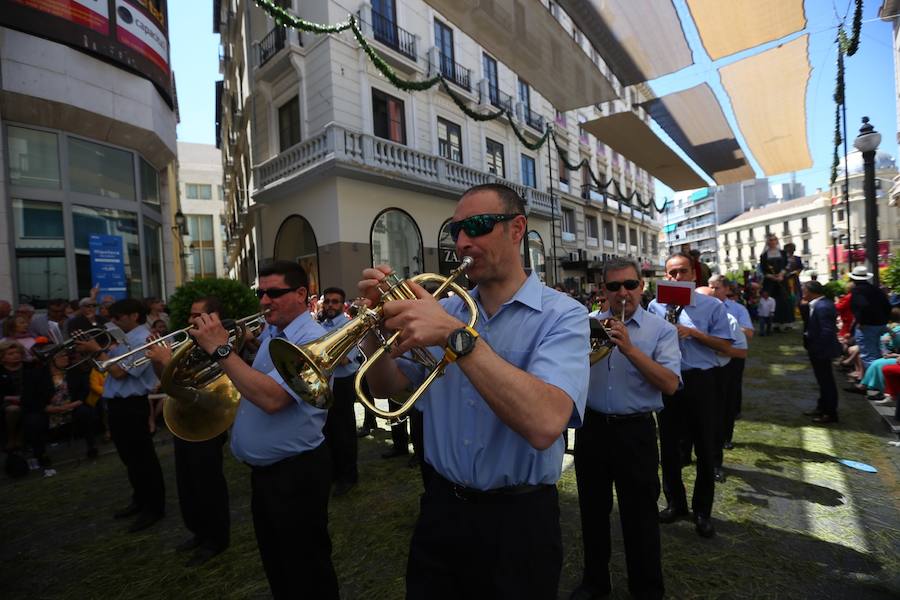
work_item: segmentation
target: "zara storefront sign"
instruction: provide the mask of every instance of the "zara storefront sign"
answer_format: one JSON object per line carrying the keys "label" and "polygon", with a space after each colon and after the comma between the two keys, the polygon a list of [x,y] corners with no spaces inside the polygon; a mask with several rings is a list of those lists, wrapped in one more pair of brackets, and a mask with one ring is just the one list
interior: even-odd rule
{"label": "zara storefront sign", "polygon": [[125,275],[123,252],[123,240],[121,236],[103,235],[91,235],[89,239],[89,246],[91,273],[93,284],[99,287],[98,297],[111,296],[117,300],[127,298],[127,283]]}

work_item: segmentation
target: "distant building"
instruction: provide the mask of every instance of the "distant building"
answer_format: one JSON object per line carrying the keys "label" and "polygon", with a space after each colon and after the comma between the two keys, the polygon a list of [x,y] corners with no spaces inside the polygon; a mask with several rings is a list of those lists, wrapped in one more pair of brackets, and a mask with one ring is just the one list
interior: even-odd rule
{"label": "distant building", "polygon": [[[895,90],[900,90],[900,0],[885,0],[879,10],[879,15],[882,20],[892,23],[892,33],[893,61],[895,81]],[[895,176],[890,191],[890,205],[893,206],[900,204],[900,176]],[[900,120],[900,95],[895,94],[895,98],[898,122]],[[896,139],[900,143],[900,132],[898,130]]]}
{"label": "distant building", "polygon": [[226,273],[225,263],[224,204],[222,158],[220,150],[213,145],[178,142],[178,168],[181,208],[186,220],[185,224],[189,240],[184,250],[187,280],[204,277],[224,277]]}

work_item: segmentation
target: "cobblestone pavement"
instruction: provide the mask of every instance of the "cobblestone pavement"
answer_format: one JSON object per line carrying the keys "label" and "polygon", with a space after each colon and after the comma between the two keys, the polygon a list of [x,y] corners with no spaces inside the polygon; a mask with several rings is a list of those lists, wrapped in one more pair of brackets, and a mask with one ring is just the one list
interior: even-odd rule
{"label": "cobblestone pavement", "polygon": [[[726,453],[727,483],[717,485],[713,517],[719,534],[712,540],[699,539],[688,522],[662,526],[663,558],[667,589],[671,598],[830,598],[883,599],[900,597],[900,454],[880,419],[861,396],[842,395],[839,425],[814,426],[800,413],[812,407],[818,394],[796,332],[754,340],[745,378],[743,415],[735,434],[735,449]],[[127,502],[127,479],[110,443],[102,446],[98,461],[81,460],[84,448],[79,440],[52,448],[57,476],[42,478],[38,470],[21,481],[0,480],[0,585],[4,598],[267,598],[268,590],[259,560],[249,514],[249,479],[246,467],[227,456],[233,527],[231,548],[202,568],[184,568],[185,557],[172,550],[186,535],[178,514],[172,450],[167,434],[158,434],[158,452],[166,475],[168,515],[158,526],[134,536],[124,532],[126,524],[111,520],[110,513]],[[331,501],[330,525],[343,597],[349,599],[402,598],[406,553],[422,487],[417,470],[408,467],[405,459],[382,460],[379,455],[391,444],[387,430],[360,441],[360,483],[348,496]],[[561,515],[566,553],[559,598],[566,598],[581,577],[580,529],[574,472],[568,465],[560,484]],[[628,598],[618,517],[613,514],[612,598]],[[838,459],[858,460],[878,468],[875,474],[847,468]],[[689,490],[693,479],[691,467],[684,470]]]}

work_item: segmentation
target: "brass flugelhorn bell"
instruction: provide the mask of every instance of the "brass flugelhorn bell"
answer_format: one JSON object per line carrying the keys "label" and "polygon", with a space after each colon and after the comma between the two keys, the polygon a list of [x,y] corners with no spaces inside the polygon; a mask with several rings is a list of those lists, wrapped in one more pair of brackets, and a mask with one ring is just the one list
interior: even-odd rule
{"label": "brass flugelhorn bell", "polygon": [[609,356],[616,347],[609,334],[610,327],[612,320],[619,320],[624,323],[625,321],[625,307],[628,299],[621,300],[621,318],[611,317],[602,320],[594,319],[589,319],[591,332],[590,336],[591,346],[589,356],[589,362],[591,366]]}
{"label": "brass flugelhorn bell", "polygon": [[383,305],[389,301],[416,299],[416,295],[406,283],[411,281],[421,285],[428,283],[440,284],[432,296],[437,297],[450,289],[465,302],[470,313],[469,326],[474,327],[478,317],[477,305],[465,289],[454,282],[473,262],[472,257],[463,257],[460,266],[452,271],[449,276],[427,273],[416,275],[406,280],[394,273],[387,275],[379,284],[381,298],[377,305],[370,307],[357,305],[357,315],[342,326],[311,342],[298,346],[282,338],[271,339],[269,351],[273,364],[291,390],[306,402],[320,409],[329,408],[333,401],[329,380],[335,368],[371,331],[380,337],[380,347],[360,366],[355,379],[355,391],[360,402],[378,416],[388,419],[397,419],[402,417],[435,379],[442,375],[447,360],[436,360],[426,348],[415,348],[410,352],[414,361],[432,370],[429,376],[395,411],[385,411],[376,407],[374,400],[367,396],[362,387],[365,373],[385,352],[389,352],[400,331],[385,340],[378,329],[383,320]]}

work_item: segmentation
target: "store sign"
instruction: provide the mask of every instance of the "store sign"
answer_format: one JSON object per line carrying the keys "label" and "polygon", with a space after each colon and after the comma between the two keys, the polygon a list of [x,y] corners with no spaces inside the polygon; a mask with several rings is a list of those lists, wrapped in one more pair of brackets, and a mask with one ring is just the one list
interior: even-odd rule
{"label": "store sign", "polygon": [[[848,263],[851,259],[856,264],[863,264],[867,261],[866,249],[860,245],[855,245],[852,250],[848,249],[843,243],[837,246],[837,264]],[[879,267],[887,266],[892,258],[889,241],[878,241],[878,259]],[[829,247],[827,256],[830,263],[833,262],[835,254],[833,247]]]}
{"label": "store sign", "polygon": [[5,26],[61,43],[112,62],[153,82],[169,105],[173,106],[173,86],[170,68],[167,12],[165,0],[0,0],[0,25]]}
{"label": "store sign", "polygon": [[456,246],[450,235],[449,228],[449,221],[447,221],[441,229],[439,236],[438,250],[439,254],[439,273],[446,276],[454,269],[459,266],[460,261],[456,253]]}
{"label": "store sign", "polygon": [[90,235],[89,244],[91,275],[93,284],[99,286],[99,297],[110,295],[118,301],[127,297],[127,285],[125,273],[123,246],[123,240],[122,236],[100,235]]}

